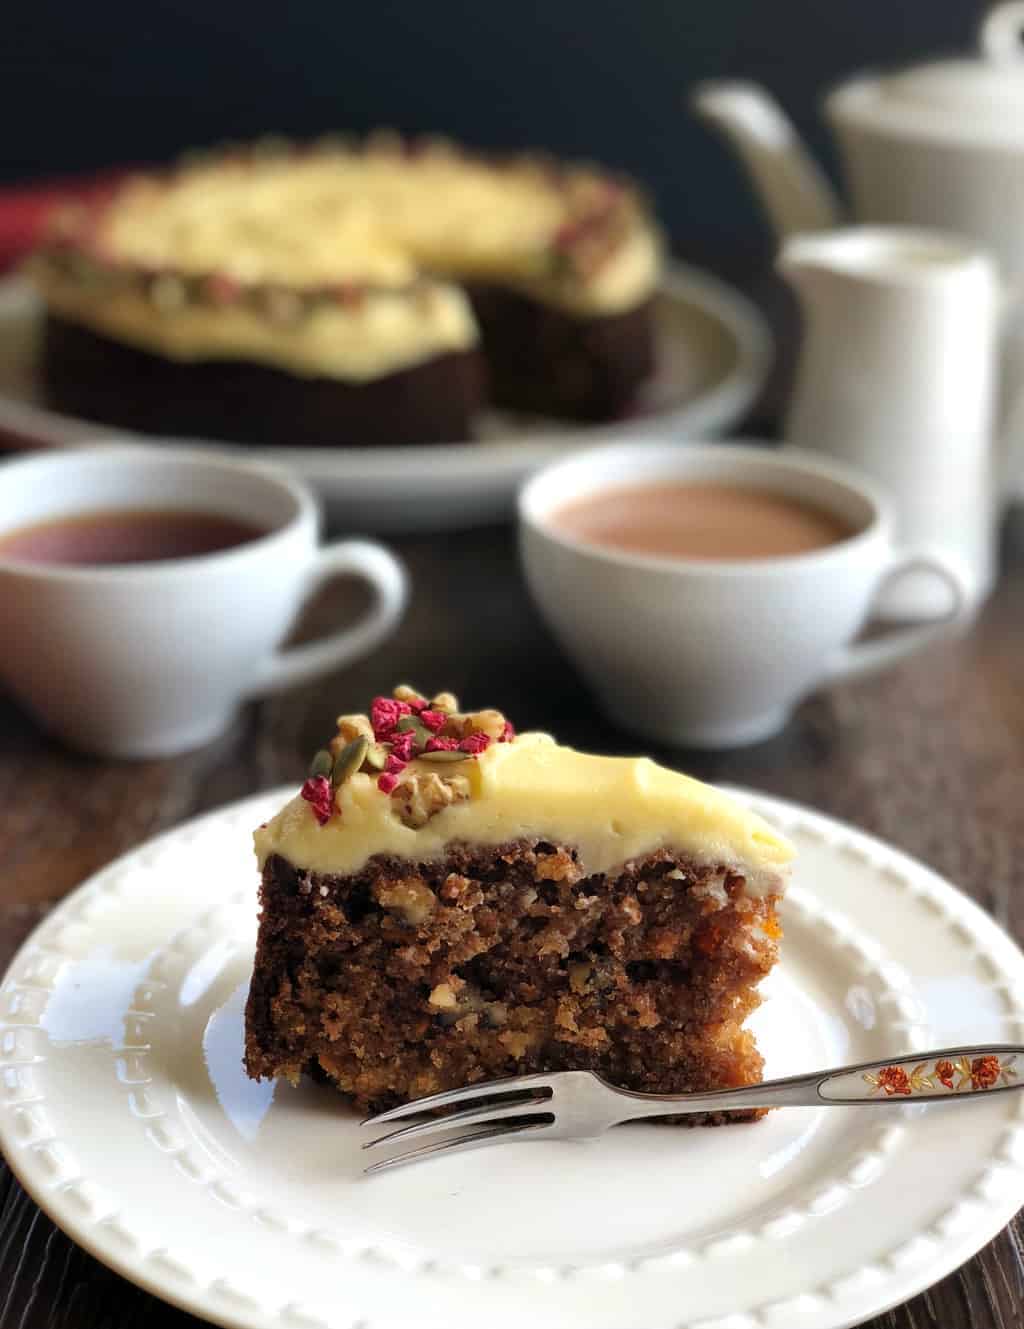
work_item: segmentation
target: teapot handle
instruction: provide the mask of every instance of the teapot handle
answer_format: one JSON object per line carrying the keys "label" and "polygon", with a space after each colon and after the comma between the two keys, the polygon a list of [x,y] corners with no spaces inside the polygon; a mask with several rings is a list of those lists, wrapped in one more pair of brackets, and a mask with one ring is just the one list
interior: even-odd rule
{"label": "teapot handle", "polygon": [[987,59],[995,63],[1006,64],[1024,61],[1024,0],[1009,0],[1009,2],[998,5],[988,14],[981,26],[979,37],[982,52]]}

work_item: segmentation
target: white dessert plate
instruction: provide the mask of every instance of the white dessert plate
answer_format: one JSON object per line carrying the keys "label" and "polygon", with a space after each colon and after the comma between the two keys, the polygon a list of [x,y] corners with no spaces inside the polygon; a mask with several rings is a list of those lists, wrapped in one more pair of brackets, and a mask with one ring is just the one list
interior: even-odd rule
{"label": "white dessert plate", "polygon": [[[249,1082],[242,1072],[243,1011],[255,936],[255,886],[249,834],[292,790],[252,798],[163,835],[99,873],[56,908],[16,956],[0,992],[0,1145],[18,1177],[52,1218],[98,1258],[159,1296],[221,1324],[256,1329],[522,1329],[839,1329],[900,1302],[954,1269],[998,1232],[1024,1200],[1024,1095],[1001,1095],[970,1103],[776,1111],[760,1123],[705,1130],[646,1125],[621,1127],[596,1142],[515,1143],[365,1179],[356,1117],[330,1088]],[[902,1050],[979,1041],[1024,1041],[1024,956],[986,914],[931,871],[866,836],[811,811],[741,791],[739,796],[795,838],[801,855],[784,916],[785,950],[755,1021],[770,1075],[880,1057]]]}
{"label": "white dessert plate", "polygon": [[[763,317],[751,302],[715,277],[677,263],[666,274],[657,313],[657,372],[643,390],[635,416],[609,425],[570,427],[563,422],[490,411],[480,422],[480,442],[404,448],[259,448],[257,456],[289,467],[317,489],[335,519],[361,530],[404,531],[464,528],[508,517],[515,491],[531,470],[572,448],[655,430],[668,437],[705,438],[719,434],[742,417],[763,385],[772,359],[772,338]],[[41,305],[24,278],[0,280],[0,431],[27,447],[65,447],[113,441],[138,441],[141,436],[56,414],[44,406],[37,373]],[[255,451],[204,441],[201,445],[232,451]]]}

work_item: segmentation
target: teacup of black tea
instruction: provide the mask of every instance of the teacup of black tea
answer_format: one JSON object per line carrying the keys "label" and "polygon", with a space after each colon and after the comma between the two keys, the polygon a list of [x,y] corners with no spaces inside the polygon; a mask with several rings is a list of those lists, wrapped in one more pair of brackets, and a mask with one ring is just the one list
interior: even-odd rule
{"label": "teacup of black tea", "polygon": [[[400,565],[382,545],[357,539],[318,547],[318,511],[306,487],[276,470],[195,452],[127,447],[63,452],[13,461],[0,466],[0,679],[49,729],[72,745],[101,755],[136,758],[166,756],[198,746],[221,733],[243,700],[304,682],[368,653],[393,632],[406,601],[406,578]],[[374,604],[358,623],[345,625],[319,641],[281,648],[304,600],[326,579],[345,572],[365,578],[376,592]]]}

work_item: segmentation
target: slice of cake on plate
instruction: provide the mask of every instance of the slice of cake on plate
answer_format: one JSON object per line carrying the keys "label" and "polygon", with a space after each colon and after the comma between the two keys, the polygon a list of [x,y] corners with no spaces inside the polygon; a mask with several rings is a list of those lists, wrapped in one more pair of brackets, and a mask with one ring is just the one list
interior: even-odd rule
{"label": "slice of cake on plate", "polygon": [[450,693],[427,700],[404,687],[374,700],[369,715],[340,716],[338,736],[318,755],[302,791],[254,835],[262,875],[259,937],[246,1017],[246,1067],[253,1078],[319,1071],[366,1112],[473,1082],[542,1070],[591,1068],[618,1085],[641,1091],[682,1092],[748,1084],[760,1080],[763,1061],[743,1021],[760,1002],[756,987],[777,959],[777,915],[793,849],[768,824],[714,789],[644,759],[583,755],[538,732],[518,735],[498,711],[461,712]]}

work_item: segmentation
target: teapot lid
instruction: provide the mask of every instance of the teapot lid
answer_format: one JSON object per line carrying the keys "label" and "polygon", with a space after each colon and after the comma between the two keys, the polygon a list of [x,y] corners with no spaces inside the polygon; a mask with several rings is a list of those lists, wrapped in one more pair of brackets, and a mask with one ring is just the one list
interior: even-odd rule
{"label": "teapot lid", "polygon": [[1020,134],[1024,113],[1024,0],[1014,0],[996,7],[983,22],[979,36],[982,58],[950,59],[930,62],[881,78],[876,85],[877,93],[895,114],[902,111],[944,118],[963,117],[965,127],[980,130],[997,127],[1003,133]]}

